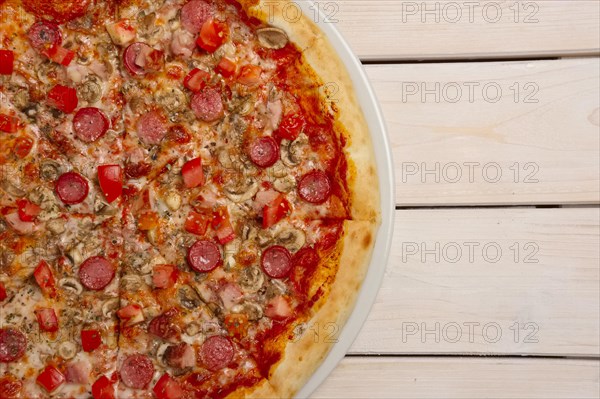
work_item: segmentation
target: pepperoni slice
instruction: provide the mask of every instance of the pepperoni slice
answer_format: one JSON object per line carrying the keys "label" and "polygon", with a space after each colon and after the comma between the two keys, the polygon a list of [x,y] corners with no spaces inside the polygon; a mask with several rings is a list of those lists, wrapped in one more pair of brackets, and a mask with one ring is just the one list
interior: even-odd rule
{"label": "pepperoni slice", "polygon": [[123,63],[126,68],[131,75],[135,76],[144,75],[146,71],[143,64],[140,60],[141,59],[145,61],[146,55],[150,54],[154,50],[150,46],[144,43],[140,42],[136,42],[128,46],[125,50],[123,56]]}
{"label": "pepperoni slice", "polygon": [[203,24],[212,17],[214,12],[212,6],[204,1],[200,0],[192,0],[184,5],[181,10],[181,23],[184,28],[191,33],[196,34],[200,31]]}
{"label": "pepperoni slice", "polygon": [[134,389],[144,389],[152,380],[155,369],[153,364],[149,357],[141,354],[134,354],[128,356],[123,362],[120,371],[120,377],[122,382],[127,386]]}
{"label": "pepperoni slice", "polygon": [[17,399],[22,397],[21,393],[23,385],[21,381],[17,379],[13,376],[8,374],[0,378],[0,398],[5,399]]}
{"label": "pepperoni slice", "polygon": [[110,122],[104,113],[100,109],[93,107],[81,108],[76,114],[73,120],[73,126],[76,136],[81,140],[87,143],[96,141],[97,140],[106,134],[110,126]]}
{"label": "pepperoni slice", "polygon": [[213,336],[206,339],[201,348],[201,358],[206,368],[212,371],[216,371],[221,369],[227,367],[233,358],[234,352],[234,348],[232,343],[227,337],[219,336]]}
{"label": "pepperoni slice", "polygon": [[278,279],[286,276],[290,273],[292,266],[292,258],[290,252],[285,247],[279,246],[272,246],[263,252],[261,260],[261,265],[264,271],[269,277]]}
{"label": "pepperoni slice", "polygon": [[31,26],[27,33],[29,41],[35,49],[39,51],[51,47],[52,45],[56,45],[60,46],[62,43],[62,34],[58,26],[53,23],[45,21],[40,21]]}
{"label": "pepperoni slice", "polygon": [[222,118],[224,111],[223,104],[220,92],[214,88],[210,87],[200,92],[193,94],[191,101],[191,107],[196,117],[206,122],[212,122]]}
{"label": "pepperoni slice", "polygon": [[12,362],[22,357],[25,352],[27,344],[27,340],[24,334],[16,329],[7,328],[5,329],[0,329],[0,362],[5,363]]}
{"label": "pepperoni slice", "polygon": [[298,192],[301,198],[309,203],[320,204],[325,202],[331,196],[331,184],[328,176],[323,172],[319,170],[313,170],[302,177],[298,184]]}
{"label": "pepperoni slice", "polygon": [[249,146],[248,154],[253,163],[260,167],[266,168],[275,164],[280,159],[280,153],[278,144],[272,137],[266,136],[255,139]]}
{"label": "pepperoni slice", "polygon": [[222,259],[220,249],[214,242],[208,241],[196,241],[189,249],[187,258],[191,268],[199,272],[208,272],[213,270],[220,264]]}
{"label": "pepperoni slice", "polygon": [[138,136],[143,143],[153,145],[159,144],[168,133],[166,119],[161,112],[153,110],[146,113],[139,118],[136,127]]}
{"label": "pepperoni slice", "polygon": [[113,279],[115,275],[115,268],[112,263],[103,257],[98,256],[96,257],[92,257],[86,260],[79,268],[79,278],[82,285],[88,289],[97,291],[105,288]]}
{"label": "pepperoni slice", "polygon": [[55,185],[55,191],[63,203],[70,205],[78,204],[84,201],[88,195],[89,189],[87,181],[80,175],[74,172],[67,172],[59,177]]}
{"label": "pepperoni slice", "polygon": [[23,0],[24,8],[29,12],[44,20],[52,20],[59,24],[72,20],[85,14],[90,3],[90,0]]}

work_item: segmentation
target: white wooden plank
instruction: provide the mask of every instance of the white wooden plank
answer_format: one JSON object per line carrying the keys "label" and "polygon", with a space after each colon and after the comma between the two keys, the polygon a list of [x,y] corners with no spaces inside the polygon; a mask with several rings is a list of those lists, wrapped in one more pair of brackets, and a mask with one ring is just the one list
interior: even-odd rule
{"label": "white wooden plank", "polygon": [[355,52],[364,60],[383,60],[442,59],[551,56],[597,54],[600,47],[600,10],[598,1],[512,0],[455,1],[451,0],[339,0],[331,1],[323,0],[318,3],[347,39]]}
{"label": "white wooden plank", "polygon": [[[600,356],[600,212],[599,208],[579,209],[512,209],[473,209],[396,211],[395,232],[389,264],[379,295],[361,332],[349,351],[355,354],[512,354]],[[326,332],[322,330],[319,338],[327,339]]]}
{"label": "white wooden plank", "polygon": [[600,363],[596,360],[549,359],[524,358],[520,359],[486,358],[401,358],[351,357],[343,360],[324,383],[317,390],[311,398],[371,398],[409,398],[413,399],[424,398],[517,398],[521,399],[530,398],[598,398],[599,394]]}
{"label": "white wooden plank", "polygon": [[524,62],[459,63],[414,65],[369,65],[367,71],[381,104],[389,129],[395,160],[397,204],[405,206],[436,205],[573,204],[587,204],[600,202],[600,89],[599,58]]}

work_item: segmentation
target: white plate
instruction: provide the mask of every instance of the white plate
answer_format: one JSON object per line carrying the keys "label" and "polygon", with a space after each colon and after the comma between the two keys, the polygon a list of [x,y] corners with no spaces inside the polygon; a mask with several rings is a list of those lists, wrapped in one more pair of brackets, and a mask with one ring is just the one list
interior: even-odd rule
{"label": "white plate", "polygon": [[303,1],[295,3],[300,6],[305,15],[313,17],[320,29],[324,32],[344,63],[352,79],[355,90],[369,127],[375,152],[381,196],[381,205],[382,223],[376,236],[374,252],[367,275],[363,283],[352,314],[342,329],[337,342],[333,347],[324,361],[305,385],[297,394],[297,398],[307,398],[327,377],[342,359],[360,331],[367,317],[374,302],[383,278],[387,264],[393,232],[393,220],[395,207],[394,188],[394,174],[391,150],[388,139],[384,120],[376,98],[361,63],[331,22],[327,22],[326,16],[321,12],[321,8],[310,1]]}

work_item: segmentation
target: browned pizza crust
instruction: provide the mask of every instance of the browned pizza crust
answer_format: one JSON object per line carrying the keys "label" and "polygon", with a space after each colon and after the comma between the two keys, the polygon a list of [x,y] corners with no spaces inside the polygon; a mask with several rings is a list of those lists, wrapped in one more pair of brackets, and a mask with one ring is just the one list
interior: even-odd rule
{"label": "browned pizza crust", "polygon": [[374,222],[362,221],[345,221],[342,243],[343,247],[339,261],[339,269],[335,280],[331,287],[331,291],[320,308],[301,330],[296,326],[293,342],[288,341],[284,353],[284,358],[275,368],[269,380],[277,393],[277,397],[286,398],[292,397],[307,381],[322,362],[339,336],[340,332],[354,308],[355,302],[369,265],[372,253],[375,236],[378,225]]}

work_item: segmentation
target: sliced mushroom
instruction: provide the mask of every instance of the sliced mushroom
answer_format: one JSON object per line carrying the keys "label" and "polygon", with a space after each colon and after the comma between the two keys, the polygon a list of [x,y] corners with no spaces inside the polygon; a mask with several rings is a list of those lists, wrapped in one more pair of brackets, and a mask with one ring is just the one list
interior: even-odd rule
{"label": "sliced mushroom", "polygon": [[264,275],[260,269],[254,265],[250,267],[246,268],[242,271],[238,280],[241,287],[246,291],[252,293],[256,292],[263,286],[265,279]]}
{"label": "sliced mushroom", "polygon": [[277,279],[272,279],[267,287],[266,292],[266,297],[270,299],[277,296],[286,294],[287,290],[285,284],[281,281]]}
{"label": "sliced mushroom", "polygon": [[79,98],[91,104],[99,100],[102,94],[101,86],[100,86],[98,77],[90,75],[90,77],[82,84],[77,88],[77,93]]}
{"label": "sliced mushroom", "polygon": [[98,196],[94,200],[94,212],[98,215],[106,216],[110,216],[115,215],[118,211],[118,209],[104,201],[103,199]]}
{"label": "sliced mushroom", "polygon": [[258,244],[263,247],[267,246],[271,244],[274,238],[272,233],[271,230],[265,230],[263,229],[259,231],[257,236],[258,240]]}
{"label": "sliced mushroom", "polygon": [[40,171],[40,176],[43,180],[48,181],[54,181],[58,178],[59,172],[59,164],[52,160],[45,160],[41,162]]}
{"label": "sliced mushroom", "polygon": [[231,168],[233,167],[233,163],[230,156],[229,152],[226,150],[220,150],[218,154],[218,160],[221,165],[226,168]]}
{"label": "sliced mushroom", "polygon": [[301,249],[304,245],[306,241],[306,236],[304,232],[300,230],[293,228],[283,229],[277,235],[277,242],[281,245],[285,247],[291,252],[296,252]]}
{"label": "sliced mushroom", "polygon": [[82,255],[83,243],[79,243],[67,252],[67,256],[72,262],[75,266],[79,265],[84,260]]}
{"label": "sliced mushroom", "polygon": [[202,332],[201,326],[196,323],[192,322],[193,323],[189,323],[185,328],[185,334],[189,336],[193,336],[197,335]]}
{"label": "sliced mushroom", "polygon": [[66,229],[65,228],[65,220],[61,218],[56,218],[58,219],[53,219],[46,222],[46,229],[55,235],[58,235],[64,233]]}
{"label": "sliced mushroom", "polygon": [[105,301],[102,305],[102,313],[105,318],[109,318],[113,316],[114,313],[117,309],[119,305],[119,299],[117,298],[112,298]]}
{"label": "sliced mushroom", "polygon": [[273,188],[279,192],[283,193],[287,193],[291,191],[295,188],[296,184],[295,179],[291,176],[287,176],[273,180]]}
{"label": "sliced mushroom", "polygon": [[258,320],[262,318],[264,314],[262,307],[258,303],[248,301],[242,304],[236,305],[232,308],[232,313],[245,314],[250,321],[254,321]]}
{"label": "sliced mushroom", "polygon": [[30,101],[28,89],[22,88],[17,91],[13,97],[13,103],[15,107],[21,110],[25,109],[29,104],[29,99]]}
{"label": "sliced mushroom", "polygon": [[[0,233],[1,233],[5,232],[8,228],[7,223],[2,219],[0,219]],[[3,248],[0,248],[0,250],[3,250]]]}
{"label": "sliced mushroom", "polygon": [[176,211],[181,207],[182,201],[181,195],[175,192],[170,192],[166,195],[165,199],[165,203],[170,210],[175,211]]}
{"label": "sliced mushroom", "polygon": [[7,176],[0,176],[0,188],[10,195],[17,197],[21,197],[25,196],[26,192],[18,186],[17,180],[12,180]]}
{"label": "sliced mushroom", "polygon": [[267,174],[270,176],[277,178],[281,178],[286,176],[289,174],[289,170],[285,168],[284,164],[280,161],[277,161],[273,166],[268,169],[267,170]]}
{"label": "sliced mushroom", "polygon": [[15,255],[13,251],[1,245],[0,250],[0,268],[8,268],[13,262],[15,258]]}
{"label": "sliced mushroom", "polygon": [[164,354],[166,350],[170,345],[169,343],[162,343],[158,348],[156,354],[156,358],[159,363],[160,364],[164,367],[166,367],[167,366],[165,362],[164,361]]}
{"label": "sliced mushroom", "polygon": [[259,42],[263,47],[271,49],[279,49],[283,48],[287,44],[289,40],[287,34],[283,30],[273,27],[266,28],[262,28],[257,30],[257,34]]}
{"label": "sliced mushroom", "polygon": [[60,280],[59,281],[59,286],[65,290],[69,292],[71,292],[77,295],[79,295],[83,292],[83,288],[82,286],[78,281],[73,278],[64,278]]}
{"label": "sliced mushroom", "polygon": [[195,309],[203,304],[202,300],[198,294],[193,288],[188,285],[183,285],[185,286],[180,287],[178,291],[179,300],[182,306],[188,309]]}
{"label": "sliced mushroom", "polygon": [[129,257],[129,263],[137,275],[132,275],[124,276],[132,280],[141,281],[139,275],[146,275],[152,272],[154,265],[161,264],[165,264],[166,260],[161,256],[156,256],[153,258],[151,258],[149,253],[143,253],[136,256],[134,255]]}
{"label": "sliced mushroom", "polygon": [[246,225],[243,226],[242,233],[242,237],[244,241],[253,240],[255,240],[259,231],[256,228],[246,224]]}
{"label": "sliced mushroom", "polygon": [[156,229],[152,229],[147,232],[147,237],[149,241],[152,245],[157,246],[158,244],[158,233]]}
{"label": "sliced mushroom", "polygon": [[67,341],[60,344],[58,351],[59,356],[66,360],[69,360],[73,358],[77,353],[77,349],[75,344]]}
{"label": "sliced mushroom", "polygon": [[170,89],[161,91],[155,94],[155,98],[158,104],[162,106],[170,113],[174,113],[178,112],[182,110],[186,107],[187,103],[187,99],[184,93],[180,90],[176,88],[170,88]]}
{"label": "sliced mushroom", "polygon": [[244,202],[254,197],[258,191],[259,187],[258,183],[253,178],[248,178],[237,184],[226,186],[224,190],[227,197],[235,203],[239,203]]}
{"label": "sliced mushroom", "polygon": [[142,281],[140,277],[141,276],[136,275],[128,274],[130,275],[126,275],[122,276],[120,283],[121,283],[121,288],[125,291],[134,292],[138,290],[142,285]]}
{"label": "sliced mushroom", "polygon": [[286,166],[290,167],[294,167],[299,165],[302,159],[301,145],[306,144],[301,141],[297,141],[301,138],[300,137],[293,142],[288,140],[282,140],[280,150],[281,159]]}

